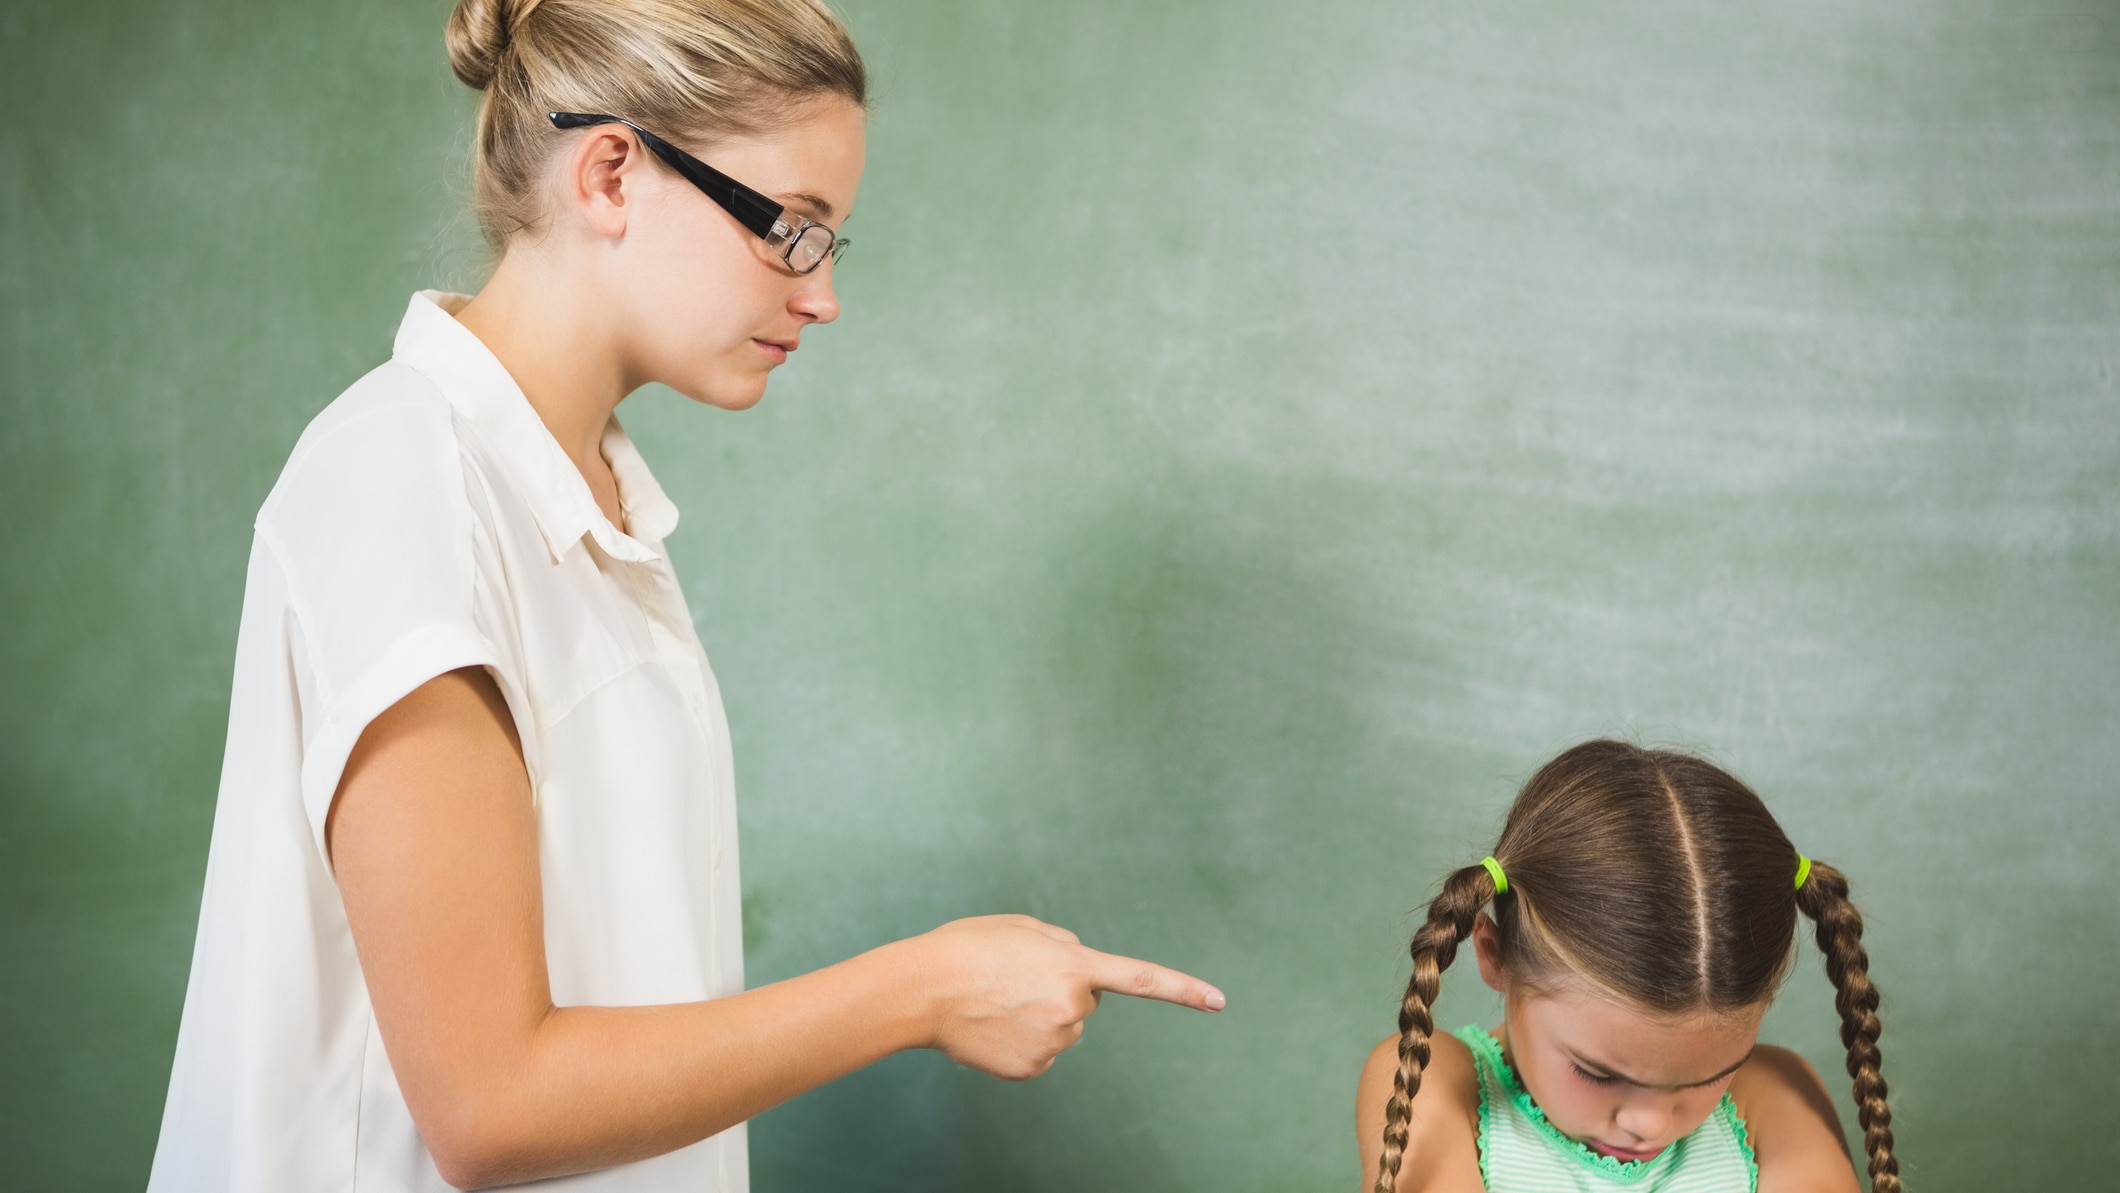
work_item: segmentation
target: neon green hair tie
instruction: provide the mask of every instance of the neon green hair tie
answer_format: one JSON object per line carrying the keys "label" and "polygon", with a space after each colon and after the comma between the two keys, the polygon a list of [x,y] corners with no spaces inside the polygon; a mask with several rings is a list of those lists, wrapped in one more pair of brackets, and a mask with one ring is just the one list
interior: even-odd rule
{"label": "neon green hair tie", "polygon": [[1495,857],[1490,855],[1482,859],[1481,865],[1489,872],[1493,880],[1497,897],[1508,891],[1508,881],[1501,865]]}
{"label": "neon green hair tie", "polygon": [[1812,861],[1807,857],[1799,853],[1799,864],[1795,879],[1795,888],[1801,890],[1807,881],[1812,868]]}

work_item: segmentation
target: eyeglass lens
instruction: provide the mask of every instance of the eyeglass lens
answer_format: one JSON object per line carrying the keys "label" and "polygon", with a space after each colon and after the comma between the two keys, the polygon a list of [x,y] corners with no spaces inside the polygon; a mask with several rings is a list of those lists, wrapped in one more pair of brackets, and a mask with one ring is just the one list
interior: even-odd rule
{"label": "eyeglass lens", "polygon": [[785,258],[793,269],[800,273],[808,273],[820,265],[827,256],[835,256],[836,241],[833,230],[823,225],[813,224],[803,228],[789,247]]}

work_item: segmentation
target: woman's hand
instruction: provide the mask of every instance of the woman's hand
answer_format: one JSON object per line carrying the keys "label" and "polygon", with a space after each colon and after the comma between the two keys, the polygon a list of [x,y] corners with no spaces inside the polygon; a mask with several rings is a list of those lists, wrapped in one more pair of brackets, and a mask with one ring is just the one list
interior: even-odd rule
{"label": "woman's hand", "polygon": [[1200,980],[1149,962],[1103,953],[1082,945],[1074,933],[1027,916],[999,915],[959,920],[895,946],[912,952],[932,994],[932,1038],[929,1045],[962,1065],[1008,1080],[1027,1080],[1046,1071],[1058,1055],[1081,1038],[1084,1023],[1105,991],[1158,1000],[1207,1011],[1219,1011],[1227,1004],[1222,992]]}

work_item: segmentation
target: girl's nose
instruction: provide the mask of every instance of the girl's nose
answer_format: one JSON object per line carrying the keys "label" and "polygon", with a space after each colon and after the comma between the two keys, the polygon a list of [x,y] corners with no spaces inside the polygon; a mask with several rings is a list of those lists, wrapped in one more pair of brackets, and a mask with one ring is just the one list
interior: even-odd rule
{"label": "girl's nose", "polygon": [[1645,1144],[1663,1142],[1673,1119],[1672,1107],[1662,1098],[1644,1098],[1630,1101],[1622,1106],[1614,1117],[1616,1125]]}

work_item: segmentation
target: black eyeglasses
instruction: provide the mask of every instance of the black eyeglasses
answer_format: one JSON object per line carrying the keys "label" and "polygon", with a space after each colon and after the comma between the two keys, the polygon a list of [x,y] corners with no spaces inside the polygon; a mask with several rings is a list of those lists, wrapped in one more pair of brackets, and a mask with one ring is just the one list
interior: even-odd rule
{"label": "black eyeglasses", "polygon": [[784,263],[797,274],[809,274],[827,259],[837,260],[850,244],[827,225],[789,214],[785,206],[724,174],[631,121],[611,115],[553,112],[548,115],[556,129],[571,129],[618,122],[633,130],[651,151],[779,253]]}

